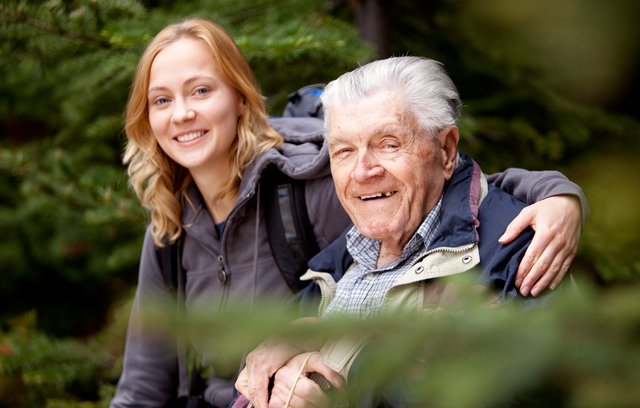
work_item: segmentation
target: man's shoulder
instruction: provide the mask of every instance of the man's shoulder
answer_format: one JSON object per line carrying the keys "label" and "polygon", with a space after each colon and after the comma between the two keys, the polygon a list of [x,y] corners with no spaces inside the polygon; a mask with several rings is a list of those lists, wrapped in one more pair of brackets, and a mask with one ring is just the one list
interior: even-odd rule
{"label": "man's shoulder", "polygon": [[516,217],[521,210],[527,205],[514,196],[494,186],[489,186],[488,191],[479,208],[479,213],[478,215],[481,222],[483,218],[492,220],[496,222],[504,223],[505,227],[512,219]]}
{"label": "man's shoulder", "polygon": [[505,232],[506,228],[509,224],[520,212],[527,205],[510,194],[490,185],[489,190],[480,207],[478,217],[479,223],[478,230],[481,252],[487,253],[487,251],[492,252],[508,250],[507,246],[512,248],[527,246],[533,237],[533,230],[528,228],[515,239],[511,244],[504,246],[498,242],[499,237]]}

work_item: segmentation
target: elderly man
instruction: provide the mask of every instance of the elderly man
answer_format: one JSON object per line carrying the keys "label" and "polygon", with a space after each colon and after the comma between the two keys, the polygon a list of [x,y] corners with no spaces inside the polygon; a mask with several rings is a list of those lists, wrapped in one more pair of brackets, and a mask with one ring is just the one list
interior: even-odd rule
{"label": "elderly man", "polygon": [[[456,123],[461,104],[456,88],[438,62],[418,57],[397,57],[370,63],[342,76],[328,85],[322,96],[325,111],[331,169],[339,199],[354,224],[343,239],[337,241],[314,258],[304,279],[313,279],[322,291],[321,317],[337,314],[366,318],[383,312],[385,308],[401,307],[410,310],[428,307],[450,307],[456,301],[443,297],[445,281],[437,278],[478,270],[478,282],[491,290],[494,302],[507,302],[519,296],[514,282],[519,263],[532,237],[532,230],[526,231],[510,243],[502,246],[498,241],[503,231],[525,205],[497,188],[488,188],[486,180],[479,167],[471,158],[458,151],[459,132]],[[341,341],[326,344],[320,352],[303,353],[294,357],[277,372],[269,406],[320,406],[325,402],[319,386],[300,373],[319,372],[335,385],[342,384],[363,341],[348,339],[347,346]],[[295,347],[272,347],[272,354],[286,361],[295,351]],[[245,376],[237,383],[242,393],[246,392]]]}

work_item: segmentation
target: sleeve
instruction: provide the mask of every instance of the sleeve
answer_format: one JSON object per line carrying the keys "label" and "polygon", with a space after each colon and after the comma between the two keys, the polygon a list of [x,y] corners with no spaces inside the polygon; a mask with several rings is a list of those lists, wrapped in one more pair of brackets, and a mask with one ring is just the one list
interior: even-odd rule
{"label": "sleeve", "polygon": [[351,221],[342,206],[336,194],[334,185],[331,176],[325,176],[325,177],[309,180],[305,184],[305,198],[310,222],[313,226],[314,232],[320,249],[325,248],[336,239],[351,225]]}
{"label": "sleeve", "polygon": [[221,378],[212,377],[208,380],[206,389],[204,392],[204,399],[214,407],[228,407],[233,401],[236,396],[235,391],[235,381]]}
{"label": "sleeve", "polygon": [[524,204],[512,196],[494,188],[487,196],[480,207],[479,212],[480,225],[478,229],[481,266],[478,282],[484,286],[490,287],[496,294],[502,303],[517,302],[521,307],[528,308],[543,306],[551,299],[557,296],[558,291],[548,291],[537,297],[530,296],[522,298],[515,285],[515,279],[518,267],[533,238],[534,231],[529,227],[511,242],[505,245],[499,244],[497,240],[511,220],[524,208]]}
{"label": "sleeve", "polygon": [[146,311],[160,300],[173,301],[173,297],[164,284],[156,257],[150,228],[148,228],[144,240],[140,264],[138,285],[131,311],[125,346],[123,369],[117,386],[116,393],[110,404],[110,408],[141,407],[164,407],[177,396],[178,380],[178,367],[176,333],[160,332],[149,320]]}
{"label": "sleeve", "polygon": [[503,172],[487,175],[488,182],[504,191],[513,195],[520,200],[528,204],[532,204],[552,196],[563,195],[572,195],[578,198],[582,207],[583,222],[588,217],[589,211],[588,203],[583,191],[578,185],[572,182],[565,176],[561,173],[557,171],[530,171],[518,168],[509,168]]}

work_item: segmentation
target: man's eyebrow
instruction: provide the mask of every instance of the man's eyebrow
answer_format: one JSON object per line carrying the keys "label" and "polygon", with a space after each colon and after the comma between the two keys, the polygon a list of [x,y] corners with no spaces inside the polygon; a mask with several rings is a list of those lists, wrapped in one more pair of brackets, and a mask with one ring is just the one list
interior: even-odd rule
{"label": "man's eyebrow", "polygon": [[393,134],[397,134],[402,128],[399,123],[391,123],[389,124],[383,125],[375,129],[372,133],[373,136],[389,135]]}
{"label": "man's eyebrow", "polygon": [[341,144],[346,143],[345,139],[340,137],[333,137],[329,139],[328,146],[330,148],[337,145]]}
{"label": "man's eyebrow", "polygon": [[[403,127],[399,123],[395,123],[386,124],[379,127],[375,129],[371,132],[370,136],[375,138],[376,137],[388,135],[396,135],[402,131]],[[328,145],[330,148],[333,146],[345,143],[351,143],[343,137],[338,136],[330,137]]]}

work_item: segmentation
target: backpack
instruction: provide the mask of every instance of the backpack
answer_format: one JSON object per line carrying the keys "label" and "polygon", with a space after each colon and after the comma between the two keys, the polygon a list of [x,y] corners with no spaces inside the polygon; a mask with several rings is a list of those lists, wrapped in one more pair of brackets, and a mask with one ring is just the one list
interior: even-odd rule
{"label": "backpack", "polygon": [[325,84],[321,83],[317,83],[303,87],[288,95],[288,102],[284,109],[283,116],[286,117],[316,117],[324,120],[324,113],[322,104],[320,100],[320,96],[324,90]]}

